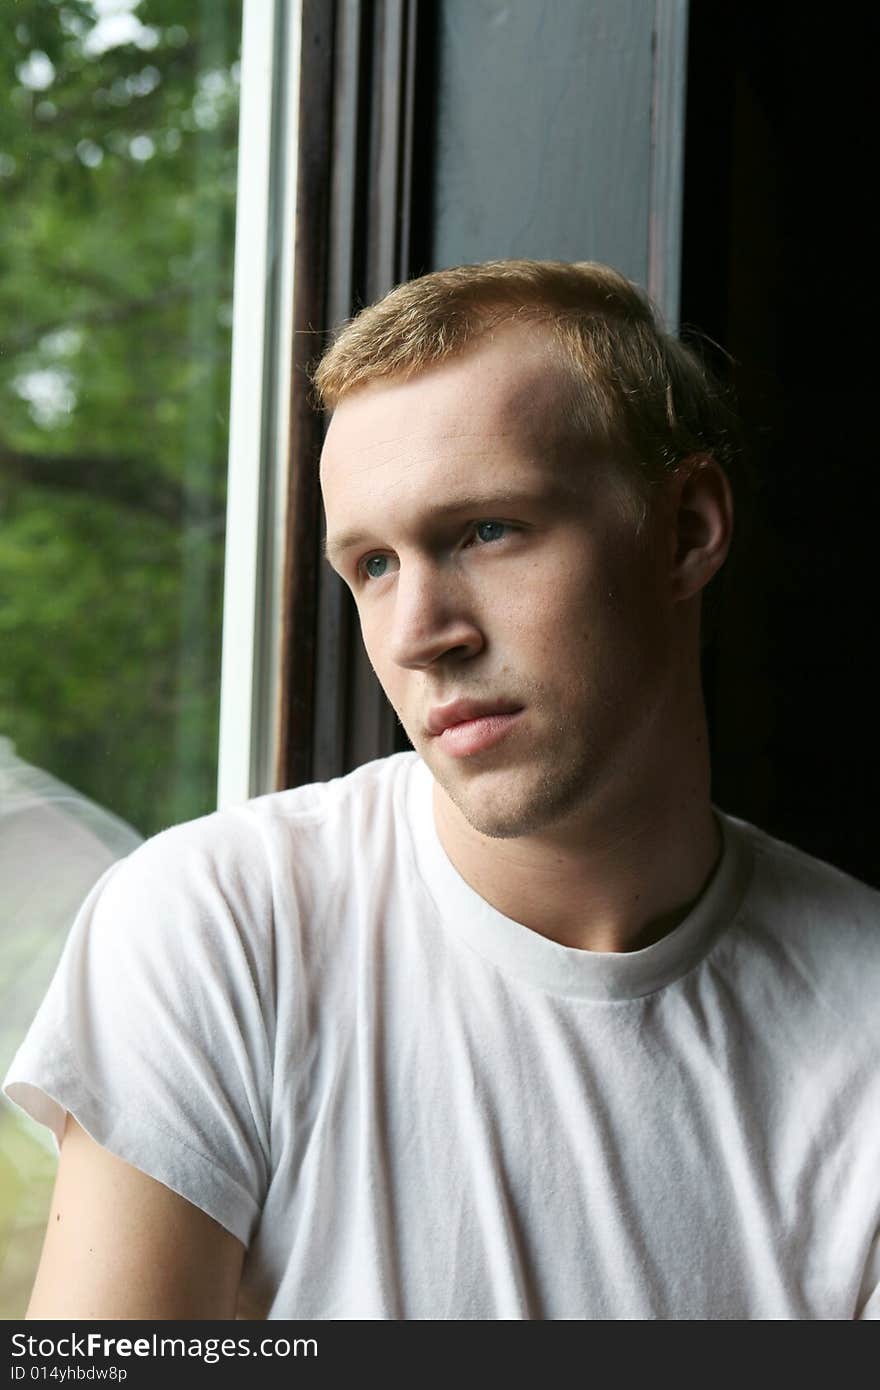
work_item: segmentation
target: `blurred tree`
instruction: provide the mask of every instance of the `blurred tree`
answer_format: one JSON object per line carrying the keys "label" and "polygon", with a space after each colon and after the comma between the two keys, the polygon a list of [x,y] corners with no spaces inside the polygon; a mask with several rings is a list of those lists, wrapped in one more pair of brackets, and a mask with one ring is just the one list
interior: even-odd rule
{"label": "blurred tree", "polygon": [[147,833],[210,809],[214,805],[225,497],[241,0],[0,0],[0,70],[6,98],[0,108],[0,728],[27,761],[47,768]]}

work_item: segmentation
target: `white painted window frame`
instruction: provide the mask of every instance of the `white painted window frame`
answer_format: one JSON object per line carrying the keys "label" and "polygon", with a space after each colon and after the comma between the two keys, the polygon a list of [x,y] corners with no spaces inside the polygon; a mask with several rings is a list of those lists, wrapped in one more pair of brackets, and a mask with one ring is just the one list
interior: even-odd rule
{"label": "white painted window frame", "polygon": [[218,806],[237,804],[274,788],[281,713],[279,700],[288,459],[288,425],[292,343],[297,126],[302,0],[244,0],[233,310],[231,393],[218,768]]}

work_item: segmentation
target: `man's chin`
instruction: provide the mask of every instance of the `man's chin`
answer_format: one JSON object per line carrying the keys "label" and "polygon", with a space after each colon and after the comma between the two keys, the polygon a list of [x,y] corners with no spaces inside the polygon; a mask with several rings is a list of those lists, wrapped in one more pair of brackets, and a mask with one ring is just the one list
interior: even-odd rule
{"label": "man's chin", "polygon": [[475,775],[468,778],[456,778],[450,769],[436,767],[432,760],[425,759],[441,791],[454,809],[475,832],[490,839],[511,839],[537,834],[558,822],[580,798],[578,787],[561,785],[558,776],[524,777],[512,768],[473,770]]}

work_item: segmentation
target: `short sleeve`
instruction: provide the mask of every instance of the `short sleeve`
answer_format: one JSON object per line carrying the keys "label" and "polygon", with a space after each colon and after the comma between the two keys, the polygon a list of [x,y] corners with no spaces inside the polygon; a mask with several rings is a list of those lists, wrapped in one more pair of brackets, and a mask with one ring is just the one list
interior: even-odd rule
{"label": "short sleeve", "polygon": [[880,1231],[874,1239],[866,1266],[859,1298],[859,1304],[855,1318],[863,1320],[880,1320]]}
{"label": "short sleeve", "polygon": [[256,829],[226,812],[164,832],[106,871],[88,896],[74,921],[51,985],[2,1085],[9,1099],[61,1138],[67,1111],[102,1146],[200,1207],[247,1245],[253,1233],[268,1184],[273,1020],[270,886]]}

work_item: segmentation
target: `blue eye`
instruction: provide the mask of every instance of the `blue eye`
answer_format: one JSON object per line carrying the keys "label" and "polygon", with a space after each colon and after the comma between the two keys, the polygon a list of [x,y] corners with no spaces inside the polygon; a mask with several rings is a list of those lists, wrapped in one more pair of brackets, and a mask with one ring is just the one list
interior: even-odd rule
{"label": "blue eye", "polygon": [[478,539],[482,542],[487,543],[501,539],[502,534],[507,528],[505,523],[494,521],[486,521],[478,523],[475,529],[475,533]]}
{"label": "blue eye", "polygon": [[386,556],[380,555],[375,555],[368,558],[364,563],[364,571],[368,578],[373,579],[377,579],[383,577],[386,573],[388,561]]}

